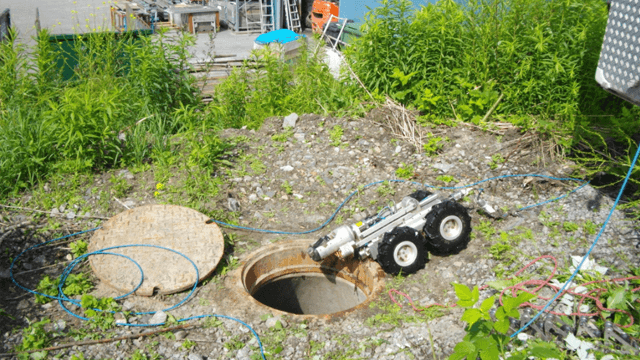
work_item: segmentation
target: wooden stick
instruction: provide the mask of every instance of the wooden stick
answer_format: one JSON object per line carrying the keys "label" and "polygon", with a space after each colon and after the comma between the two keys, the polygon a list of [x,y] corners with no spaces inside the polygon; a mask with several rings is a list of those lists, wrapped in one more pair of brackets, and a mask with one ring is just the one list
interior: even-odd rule
{"label": "wooden stick", "polygon": [[[29,208],[24,207],[20,207],[5,205],[0,204],[0,207],[15,209],[20,210],[35,212],[42,213],[50,214],[50,211],[45,211]],[[106,220],[109,220],[109,218],[97,216],[86,216],[82,215],[84,216],[77,216],[75,217],[82,218],[94,218]]]}
{"label": "wooden stick", "polygon": [[98,340],[94,340],[80,341],[46,348],[17,352],[0,354],[0,357],[9,357],[14,356],[18,354],[25,354],[43,351],[49,351],[58,350],[75,346],[84,346],[105,343],[113,342],[123,340],[133,339],[141,337],[149,336],[171,331],[180,329],[184,329],[193,327],[196,325],[184,324],[185,325],[180,325],[148,332],[138,334],[134,334],[123,336],[116,338],[110,338]]}
{"label": "wooden stick", "polygon": [[21,272],[19,273],[15,273],[14,276],[16,276],[24,274],[38,271],[44,269],[61,265],[68,263],[69,263],[74,260],[69,260],[71,261],[65,261],[50,265],[45,266],[40,268],[30,270]]}
{"label": "wooden stick", "polygon": [[113,199],[114,199],[121,205],[127,209],[131,209],[129,207],[122,202],[117,198],[114,195]]}
{"label": "wooden stick", "polygon": [[497,107],[501,100],[503,99],[504,93],[502,93],[497,100],[490,109],[481,121],[481,123],[485,123]]}
{"label": "wooden stick", "polygon": [[457,124],[466,125],[464,126],[472,127],[476,128],[480,130],[485,131],[498,135],[504,135],[503,133],[487,128],[485,128],[478,126],[474,124],[461,121],[458,121]]}

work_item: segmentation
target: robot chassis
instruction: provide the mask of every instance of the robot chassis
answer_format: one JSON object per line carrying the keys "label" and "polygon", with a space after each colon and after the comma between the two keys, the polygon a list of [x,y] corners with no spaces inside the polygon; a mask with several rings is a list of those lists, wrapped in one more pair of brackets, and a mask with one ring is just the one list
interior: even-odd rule
{"label": "robot chassis", "polygon": [[[319,262],[333,254],[345,258],[352,256],[361,259],[370,257],[377,261],[388,274],[412,274],[424,267],[427,251],[441,256],[456,253],[465,248],[469,242],[471,229],[469,211],[456,201],[468,194],[468,190],[459,191],[445,198],[441,194],[420,190],[405,197],[399,204],[384,209],[376,215],[354,224],[340,226],[310,246],[307,251],[312,259]],[[575,326],[564,323],[557,315],[547,314],[531,325],[527,330],[529,334],[547,341],[564,339],[570,333],[580,337],[613,341],[621,354],[636,354],[640,352],[638,343],[610,321],[604,322],[604,331],[595,325],[595,318],[585,316],[574,318]],[[510,318],[510,333],[514,332],[529,321],[534,315],[531,308],[521,310],[520,320]],[[484,202],[476,200],[482,208]]]}
{"label": "robot chassis", "polygon": [[423,190],[419,190],[403,198],[399,204],[382,209],[377,215],[369,217],[358,223],[340,226],[310,246],[307,251],[313,260],[318,262],[335,253],[342,258],[353,256],[357,259],[371,258],[377,261],[386,272],[392,274],[412,274],[425,266],[427,251],[439,255],[446,255],[456,253],[465,248],[469,242],[471,229],[470,218],[467,209],[456,201],[467,194],[468,190],[459,191],[448,197]]}

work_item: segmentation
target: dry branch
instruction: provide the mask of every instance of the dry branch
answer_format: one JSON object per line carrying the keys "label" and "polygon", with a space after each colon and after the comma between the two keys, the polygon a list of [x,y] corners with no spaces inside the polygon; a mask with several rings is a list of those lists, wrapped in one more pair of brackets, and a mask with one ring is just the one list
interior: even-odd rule
{"label": "dry branch", "polygon": [[113,342],[123,340],[133,339],[142,337],[154,335],[166,332],[180,329],[184,329],[194,327],[195,325],[184,324],[167,328],[135,334],[128,335],[115,338],[95,340],[80,341],[46,348],[17,352],[0,354],[0,357],[9,357],[14,356],[20,354],[25,354],[43,351],[51,351],[78,346],[84,346],[105,343]]}
{"label": "dry branch", "polygon": [[[44,211],[30,208],[13,206],[5,205],[0,204],[0,207],[8,208],[12,209],[41,213],[50,214],[50,211]],[[107,220],[110,218],[98,216],[94,216],[88,215],[90,216],[86,216],[82,215],[84,216],[75,216],[78,218],[93,218]]]}

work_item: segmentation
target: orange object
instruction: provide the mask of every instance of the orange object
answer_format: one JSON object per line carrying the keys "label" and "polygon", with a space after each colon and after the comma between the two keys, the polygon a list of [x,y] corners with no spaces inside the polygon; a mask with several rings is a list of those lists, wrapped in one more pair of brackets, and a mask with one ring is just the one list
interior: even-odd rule
{"label": "orange object", "polygon": [[339,16],[339,7],[334,3],[326,1],[315,0],[313,4],[311,18],[312,24],[312,28],[313,32],[318,33],[322,33],[325,25],[328,21],[332,14],[335,18],[331,22],[336,22],[338,21],[337,17]]}

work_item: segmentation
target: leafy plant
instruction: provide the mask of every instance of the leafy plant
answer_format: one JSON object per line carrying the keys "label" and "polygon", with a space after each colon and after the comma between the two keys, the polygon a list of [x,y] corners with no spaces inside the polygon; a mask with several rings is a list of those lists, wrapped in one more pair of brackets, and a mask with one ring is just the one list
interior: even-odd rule
{"label": "leafy plant", "polygon": [[294,135],[294,129],[290,127],[288,127],[281,133],[272,135],[271,139],[276,142],[285,142]]}
{"label": "leafy plant", "polygon": [[376,190],[377,193],[382,197],[386,197],[395,195],[395,191],[392,186],[391,186],[389,181],[385,181],[380,184]]}
{"label": "leafy plant", "polygon": [[398,178],[405,179],[410,179],[414,177],[415,176],[414,167],[410,164],[408,165],[404,163],[402,163],[402,165],[397,169],[396,169],[395,173]]}
{"label": "leafy plant", "polygon": [[[496,298],[492,296],[482,301],[478,308],[473,308],[479,300],[479,292],[477,286],[472,289],[463,284],[454,284],[455,291],[458,298],[457,304],[466,309],[461,319],[469,324],[466,326],[467,335],[455,346],[453,354],[448,358],[452,360],[470,359],[474,360],[479,357],[486,360],[504,358],[510,338],[506,334],[510,326],[509,318],[519,319],[520,315],[517,309],[521,304],[532,299],[535,295],[523,292],[516,297],[503,296],[503,306],[497,306],[494,321],[491,316],[490,311],[494,306]],[[522,360],[527,359],[531,356],[542,359],[551,358],[561,358],[562,354],[553,343],[534,342],[533,344],[520,344],[523,350],[510,351],[510,360]]]}
{"label": "leafy plant", "polygon": [[489,166],[492,170],[496,169],[499,165],[500,164],[504,163],[505,159],[503,158],[501,154],[494,154],[493,156],[492,154],[491,160],[489,164]]}
{"label": "leafy plant", "polygon": [[83,295],[80,303],[84,311],[85,316],[86,316],[92,320],[89,325],[92,329],[98,327],[104,330],[109,329],[115,325],[115,320],[114,313],[120,311],[120,306],[111,298],[104,298],[98,299],[90,295]]}
{"label": "leafy plant", "polygon": [[[16,351],[22,351],[35,350],[45,348],[51,345],[52,338],[51,334],[44,329],[46,324],[50,323],[50,319],[44,319],[38,322],[29,323],[28,327],[23,329],[22,339],[22,343],[16,347]],[[47,357],[47,351],[34,353],[36,358],[43,359]],[[34,355],[30,356],[29,354],[19,354],[18,358],[22,360],[26,360],[30,358],[34,358]]]}
{"label": "leafy plant", "polygon": [[423,149],[428,156],[435,156],[442,148],[444,144],[443,143],[448,139],[436,136],[435,137],[432,133],[428,133],[427,136],[427,142],[423,144]]}
{"label": "leafy plant", "polygon": [[587,220],[584,224],[584,230],[587,235],[595,235],[597,231],[598,227],[598,225],[594,223],[590,220]]}
{"label": "leafy plant", "polygon": [[293,190],[291,185],[289,184],[288,180],[286,180],[282,183],[281,187],[285,193],[289,195],[293,194]]}
{"label": "leafy plant", "polygon": [[85,254],[88,250],[88,243],[82,240],[77,240],[77,241],[70,243],[69,246],[73,255],[74,259]]}
{"label": "leafy plant", "polygon": [[72,296],[79,295],[83,294],[89,291],[93,286],[93,285],[88,277],[85,273],[79,273],[77,274],[71,274],[66,278],[65,285],[63,289],[64,293],[68,296]]}
{"label": "leafy plant", "polygon": [[456,183],[458,182],[453,176],[449,175],[441,175],[437,177],[436,178],[437,181],[441,181],[447,184],[452,183],[450,182]]}
{"label": "leafy plant", "polygon": [[330,144],[332,146],[339,146],[341,143],[341,139],[343,135],[344,131],[342,127],[339,125],[335,125],[329,132],[329,136],[331,141]]}
{"label": "leafy plant", "polygon": [[[185,339],[180,347],[185,350],[190,350],[196,346],[197,344],[196,342],[188,339]],[[226,343],[225,344],[226,346]],[[244,347],[244,344],[243,345]]]}
{"label": "leafy plant", "polygon": [[131,189],[131,185],[128,184],[127,180],[122,177],[113,175],[112,174],[109,180],[109,181],[112,185],[112,194],[117,197],[122,197],[126,196],[126,193]]}
{"label": "leafy plant", "polygon": [[573,232],[579,229],[579,225],[573,222],[563,222],[563,229],[567,232]]}

